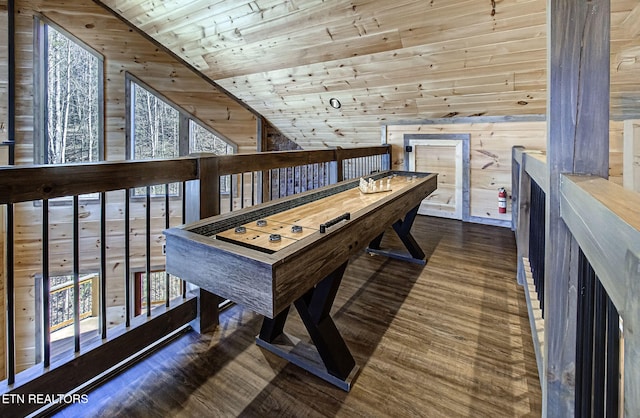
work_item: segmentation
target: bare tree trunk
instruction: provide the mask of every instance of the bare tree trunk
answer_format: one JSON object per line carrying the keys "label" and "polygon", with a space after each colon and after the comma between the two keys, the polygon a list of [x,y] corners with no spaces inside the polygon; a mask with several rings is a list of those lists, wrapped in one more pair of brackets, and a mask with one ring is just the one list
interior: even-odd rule
{"label": "bare tree trunk", "polygon": [[68,127],[69,111],[71,95],[71,45],[69,40],[66,40],[67,61],[66,62],[67,65],[66,70],[66,88],[64,104],[64,119],[62,128],[61,147],[61,163],[66,163],[66,151],[67,145]]}
{"label": "bare tree trunk", "polygon": [[53,117],[49,116],[54,125],[50,131],[50,133],[53,137],[49,138],[49,145],[51,150],[50,155],[50,163],[58,163],[61,161],[60,150],[60,142],[61,134],[60,130],[62,123],[61,117],[62,113],[61,92],[60,50],[56,48],[53,55],[53,60],[50,60],[50,65],[53,64],[53,80],[49,80],[53,85],[54,93],[53,95],[54,101],[53,105],[54,113]]}

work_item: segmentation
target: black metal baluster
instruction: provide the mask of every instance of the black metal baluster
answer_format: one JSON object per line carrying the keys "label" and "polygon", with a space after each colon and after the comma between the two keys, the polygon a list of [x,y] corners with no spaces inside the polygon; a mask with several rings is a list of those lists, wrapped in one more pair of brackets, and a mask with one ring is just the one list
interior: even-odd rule
{"label": "black metal baluster", "polygon": [[[165,229],[168,229],[170,226],[170,213],[169,184],[165,184]],[[167,308],[170,307],[170,301],[171,297],[170,292],[170,275],[165,270],[165,305]]]}
{"label": "black metal baluster", "polygon": [[[182,207],[181,224],[187,223],[186,222],[186,202],[185,195],[184,191],[186,190],[186,183],[187,182],[183,181],[182,186]],[[186,292],[187,294],[186,286],[186,282],[183,280],[181,281],[182,285],[182,295],[183,299],[186,299]],[[220,211],[220,200],[221,202],[220,195],[218,200],[219,204],[218,211]]]}
{"label": "black metal baluster", "polygon": [[278,171],[278,198],[281,198],[282,196],[282,191],[281,174],[281,170],[283,170],[279,168]]}
{"label": "black metal baluster", "polygon": [[42,303],[43,315],[43,366],[46,368],[50,366],[51,348],[50,326],[51,322],[50,313],[50,283],[49,260],[49,203],[47,199],[43,199],[42,204],[42,293],[43,299]]}
{"label": "black metal baluster", "polygon": [[616,418],[619,416],[620,386],[620,319],[619,314],[615,306],[607,294],[607,334],[606,373],[606,379],[605,384],[606,390],[605,395],[606,403],[605,410],[607,418]]}
{"label": "black metal baluster", "polygon": [[251,173],[251,206],[254,206],[255,204],[256,197],[255,195],[256,189],[255,185],[256,173],[257,172],[253,171]]}
{"label": "black metal baluster", "polygon": [[581,250],[579,254],[578,277],[577,324],[576,347],[576,403],[575,405],[576,417],[591,416],[593,348],[594,344],[593,342],[594,318],[593,314],[594,306],[594,291],[595,273]]}
{"label": "black metal baluster", "polygon": [[6,265],[7,275],[6,287],[7,301],[7,383],[11,384],[15,383],[15,288],[14,265],[14,204],[7,204],[7,230],[6,234],[7,242],[7,247],[6,251],[7,259]]}
{"label": "black metal baluster", "polygon": [[529,257],[536,290],[538,294],[538,298],[543,317],[544,317],[544,262],[545,240],[545,201],[546,197],[544,191],[539,187],[535,181],[531,180],[531,207],[530,218],[531,220],[529,229],[530,237]]}
{"label": "black metal baluster", "polygon": [[290,167],[286,167],[288,168],[285,168],[285,196],[289,196],[290,195],[289,191],[290,177]]}
{"label": "black metal baluster", "polygon": [[[218,177],[219,187],[218,209],[218,213],[222,213],[222,196],[224,193],[225,188],[224,187],[225,181],[224,181],[222,176]],[[184,222],[184,218],[185,210],[183,210],[183,224]],[[183,203],[183,207],[186,207],[185,203],[184,205]]]}
{"label": "black metal baluster", "polygon": [[298,193],[299,191],[299,189],[297,187],[299,183],[297,179],[298,167],[294,166],[293,168],[292,166],[292,194],[294,195]]}
{"label": "black metal baluster", "polygon": [[149,318],[151,315],[151,190],[150,186],[146,186],[146,255],[146,293],[147,315]]}
{"label": "black metal baluster", "polygon": [[73,198],[73,289],[74,293],[73,298],[74,335],[74,348],[75,352],[80,352],[80,307],[79,272],[79,210],[79,199],[78,195],[74,195]]}
{"label": "black metal baluster", "polygon": [[538,202],[539,208],[540,223],[539,232],[539,243],[538,262],[539,282],[540,290],[539,294],[540,300],[540,305],[543,317],[544,319],[545,303],[545,260],[545,249],[546,245],[545,241],[546,237],[545,234],[546,226],[546,208],[545,210],[546,195],[542,188],[538,187],[540,197]]}
{"label": "black metal baluster", "polygon": [[229,212],[232,212],[233,210],[233,189],[234,177],[233,175],[229,175],[229,180],[230,178],[229,185],[230,183],[229,196]]}
{"label": "black metal baluster", "polygon": [[606,316],[607,308],[607,296],[604,288],[596,276],[595,284],[594,307],[594,329],[593,362],[593,391],[592,395],[593,401],[593,410],[592,412],[594,417],[604,417],[605,386],[606,344],[606,330],[607,320]]}
{"label": "black metal baluster", "polygon": [[[107,217],[106,212],[106,194],[104,191],[100,193],[100,209],[101,213],[100,234],[100,269],[99,278],[100,282],[99,289],[99,296],[100,300],[99,307],[101,338],[103,339],[107,338],[107,317],[106,294],[107,287],[106,282],[106,270],[107,272],[106,264],[107,260],[106,255],[106,241],[107,237],[106,228],[106,221]],[[92,297],[98,297],[98,295],[92,295]]]}
{"label": "black metal baluster", "polygon": [[125,267],[125,326],[130,328],[131,322],[131,282],[130,278],[131,274],[130,255],[131,248],[130,247],[130,195],[131,191],[127,188],[125,191],[125,212],[124,216],[125,240],[125,260],[124,258]]}
{"label": "black metal baluster", "polygon": [[245,173],[244,172],[240,174],[240,183],[241,181],[240,188],[240,209],[244,208],[244,177]]}

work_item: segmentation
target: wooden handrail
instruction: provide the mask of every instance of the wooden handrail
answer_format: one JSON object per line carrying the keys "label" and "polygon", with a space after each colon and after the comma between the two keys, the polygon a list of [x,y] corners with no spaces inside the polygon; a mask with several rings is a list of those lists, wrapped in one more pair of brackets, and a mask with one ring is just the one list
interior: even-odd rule
{"label": "wooden handrail", "polygon": [[526,172],[545,192],[548,192],[548,178],[546,164],[546,155],[545,151],[537,150],[527,150],[521,147],[514,147],[513,154],[513,159],[520,164],[521,170]]}
{"label": "wooden handrail", "polygon": [[362,148],[340,148],[336,149],[336,153],[340,157],[336,159],[347,159],[365,157],[383,154],[391,152],[389,145],[383,145],[379,146]]}
{"label": "wooden handrail", "polygon": [[336,154],[335,150],[316,150],[312,151],[282,151],[263,153],[240,154],[221,156],[216,157],[218,164],[218,171],[219,175],[224,175],[235,174],[240,172],[259,171],[311,164],[328,162],[336,160]]}
{"label": "wooden handrail", "polygon": [[620,186],[603,178],[589,176],[563,175],[560,188],[561,196],[560,204],[562,217],[595,271],[605,289],[625,320],[625,307],[630,307],[634,304],[640,305],[640,295],[633,293],[634,286],[639,285],[630,282],[633,272],[628,271],[626,259],[628,252],[640,257],[640,216],[637,211],[640,206],[640,194],[624,189]]}
{"label": "wooden handrail", "polygon": [[204,170],[216,170],[215,176],[220,176],[244,172],[257,171],[336,161],[340,162],[345,159],[390,154],[391,146],[376,146],[374,147],[304,151],[292,151],[240,154],[221,156],[203,153],[176,159],[141,161],[126,161],[55,165],[19,166],[0,168],[0,174],[3,180],[0,186],[0,204],[6,204],[116,190],[200,179]]}
{"label": "wooden handrail", "polygon": [[16,166],[0,168],[0,175],[2,179],[0,186],[0,204],[14,203],[115,190],[152,185],[193,180],[197,178],[197,160],[193,158],[183,158],[171,160],[136,161],[103,162],[79,164],[25,166]]}

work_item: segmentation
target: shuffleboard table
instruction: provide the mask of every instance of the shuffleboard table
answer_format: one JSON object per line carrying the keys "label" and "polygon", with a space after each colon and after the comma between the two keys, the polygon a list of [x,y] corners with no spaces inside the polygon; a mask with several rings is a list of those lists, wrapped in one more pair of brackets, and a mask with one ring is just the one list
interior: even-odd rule
{"label": "shuffleboard table", "polygon": [[[217,295],[242,305],[264,316],[262,327],[256,343],[345,390],[350,389],[358,370],[352,355],[329,314],[349,259],[354,254],[362,250],[424,264],[425,255],[411,234],[410,230],[422,200],[437,188],[437,174],[395,171],[373,173],[363,179],[351,180],[165,230],[166,242],[166,271]],[[313,342],[311,346],[284,332],[284,327],[291,304],[295,306]],[[406,247],[401,251],[379,248],[383,235],[391,225]]]}

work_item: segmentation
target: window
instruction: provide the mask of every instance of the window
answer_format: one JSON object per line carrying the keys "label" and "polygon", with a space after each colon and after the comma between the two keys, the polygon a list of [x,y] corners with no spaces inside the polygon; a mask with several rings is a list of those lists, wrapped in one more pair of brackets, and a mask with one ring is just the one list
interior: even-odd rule
{"label": "window", "polygon": [[127,80],[129,103],[130,108],[128,123],[129,146],[127,158],[135,160],[174,158],[196,152],[210,152],[220,155],[233,154],[236,149],[235,145],[216,134],[193,117],[182,111],[148,86],[131,75],[127,75]]}
{"label": "window", "polygon": [[[49,278],[50,282],[50,329],[53,332],[73,324],[73,301],[74,297],[73,276],[69,275],[63,276],[52,276]],[[93,273],[79,277],[80,303],[79,311],[81,320],[98,315],[98,292],[97,288],[99,275],[97,273]]]}
{"label": "window", "polygon": [[131,82],[131,102],[133,121],[132,127],[134,140],[132,144],[132,159],[136,160],[159,159],[174,158],[179,156],[179,112],[159,97],[135,82]]}
{"label": "window", "polygon": [[193,153],[198,152],[208,152],[220,155],[234,154],[234,147],[192,119],[189,122],[189,152]]}
{"label": "window", "polygon": [[[217,155],[226,155],[234,153],[234,148],[228,143],[224,141],[207,129],[203,127],[194,120],[189,120],[189,149],[190,153],[203,152],[213,153]],[[220,191],[222,194],[226,194],[230,193],[231,185],[231,175],[221,177],[220,182]]]}
{"label": "window", "polygon": [[[217,135],[190,116],[180,110],[132,75],[127,75],[127,87],[130,109],[128,123],[129,144],[127,158],[135,160],[161,159],[174,158],[196,152],[211,152],[219,155],[234,154],[235,146]],[[165,185],[158,185],[150,188],[151,196],[165,196]],[[176,197],[179,193],[179,184],[170,184],[169,189],[169,194]],[[132,191],[132,196],[146,196],[146,188],[138,188]],[[222,183],[223,192],[228,192],[228,182],[227,178]]]}
{"label": "window", "polygon": [[[183,282],[177,277],[170,275],[163,271],[158,270],[150,272],[150,293],[151,307],[158,306],[166,303],[167,299],[166,295],[167,281],[168,280],[170,300],[182,295],[182,286]],[[141,315],[147,306],[147,281],[145,272],[136,272],[134,275],[134,316]]]}
{"label": "window", "polygon": [[43,20],[38,20],[35,51],[36,55],[35,92],[38,105],[35,114],[36,139],[34,157],[35,163],[58,164],[99,161],[103,158],[103,60],[98,54],[92,51],[71,36]]}

